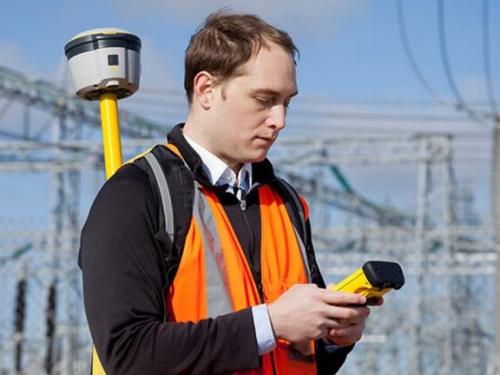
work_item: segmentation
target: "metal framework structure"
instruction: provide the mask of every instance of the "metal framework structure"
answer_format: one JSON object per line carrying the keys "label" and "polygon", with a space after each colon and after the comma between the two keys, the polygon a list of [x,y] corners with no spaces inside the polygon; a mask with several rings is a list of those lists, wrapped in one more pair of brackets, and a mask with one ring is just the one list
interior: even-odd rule
{"label": "metal framework structure", "polygon": [[[273,151],[272,158],[280,173],[292,183],[310,202],[317,258],[328,282],[336,282],[370,259],[397,260],[404,268],[407,279],[404,289],[388,296],[385,306],[374,312],[366,335],[343,368],[343,373],[486,374],[492,340],[493,295],[487,298],[493,289],[497,254],[494,249],[493,229],[489,224],[469,223],[457,213],[459,199],[453,173],[452,140],[451,136],[419,134],[401,137],[352,136],[283,138]],[[5,174],[21,172],[51,175],[51,193],[49,222],[41,225],[0,221],[0,280],[7,290],[9,312],[0,311],[0,373],[39,373],[42,367],[47,374],[88,374],[89,338],[83,314],[80,279],[76,264],[79,235],[82,174],[103,169],[101,145],[96,136],[100,120],[97,107],[69,96],[61,89],[46,82],[30,80],[22,74],[0,67],[0,95],[6,103],[13,102],[50,113],[53,117],[50,137],[35,137],[26,123],[21,134],[3,133],[5,140],[0,140],[0,173]],[[371,167],[385,165],[410,165],[416,167],[417,178],[416,211],[412,213],[374,203],[342,184],[338,172],[332,174],[332,169],[352,165]],[[155,143],[161,143],[166,129],[136,115],[121,111],[124,154],[131,155]],[[95,129],[94,133],[83,137],[82,129]]]}

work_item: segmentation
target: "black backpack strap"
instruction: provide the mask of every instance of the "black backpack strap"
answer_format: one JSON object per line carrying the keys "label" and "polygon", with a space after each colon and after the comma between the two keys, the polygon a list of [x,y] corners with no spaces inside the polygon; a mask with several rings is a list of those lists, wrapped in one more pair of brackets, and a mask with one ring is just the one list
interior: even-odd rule
{"label": "black backpack strap", "polygon": [[273,185],[283,198],[290,216],[293,224],[303,241],[305,248],[307,262],[312,282],[316,284],[320,287],[325,287],[325,283],[322,277],[316,260],[312,243],[312,238],[310,230],[310,225],[307,224],[307,217],[304,206],[299,195],[293,187],[286,181],[280,178],[276,178]]}
{"label": "black backpack strap", "polygon": [[274,185],[283,196],[285,199],[285,203],[291,215],[293,223],[301,238],[305,245],[309,244],[310,239],[306,224],[306,215],[304,207],[298,193],[296,191],[287,181],[279,177],[277,177]]}
{"label": "black backpack strap", "polygon": [[159,193],[160,197],[161,212],[163,213],[164,228],[169,237],[173,245],[174,241],[174,216],[173,211],[172,200],[169,187],[164,173],[159,162],[154,153],[150,152],[145,155],[144,157],[149,164],[154,176]]}
{"label": "black backpack strap", "polygon": [[309,281],[312,281],[311,274],[312,269],[315,267],[315,262],[311,258],[311,250],[310,233],[307,227],[305,209],[299,195],[291,185],[283,179],[278,177],[273,184],[283,198],[297,235],[302,240],[302,244],[298,244],[306,267]]}
{"label": "black backpack strap", "polygon": [[170,284],[174,279],[181,259],[186,237],[191,221],[194,188],[193,179],[190,175],[189,170],[181,159],[166,147],[159,144],[140,157],[134,160],[134,164],[143,170],[148,176],[152,187],[158,201],[158,226],[155,238],[162,243],[166,276],[166,282]]}

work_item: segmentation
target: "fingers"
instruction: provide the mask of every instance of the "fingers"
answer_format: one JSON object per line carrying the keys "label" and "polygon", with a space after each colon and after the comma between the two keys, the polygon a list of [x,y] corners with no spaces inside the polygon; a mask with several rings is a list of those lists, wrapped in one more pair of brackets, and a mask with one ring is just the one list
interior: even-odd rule
{"label": "fingers", "polygon": [[343,346],[351,345],[360,340],[362,336],[364,328],[364,323],[359,324],[355,325],[345,328],[331,329],[328,333],[327,338],[337,344]]}
{"label": "fingers", "polygon": [[327,337],[331,340],[335,342],[342,342],[346,344],[351,344],[356,342],[360,340],[362,336],[362,330],[355,328],[345,328],[341,329],[333,329],[329,331]]}
{"label": "fingers", "polygon": [[370,313],[370,309],[365,306],[353,307],[355,306],[333,306],[329,305],[324,307],[324,316],[329,319],[337,321],[338,323],[346,326],[362,322],[366,320]]}
{"label": "fingers", "polygon": [[366,297],[359,294],[342,292],[333,291],[325,289],[321,289],[323,301],[329,304],[334,305],[364,305],[366,302]]}
{"label": "fingers", "polygon": [[329,319],[325,321],[324,325],[326,328],[326,332],[324,333],[328,333],[329,330],[336,329],[340,329],[347,328],[353,325],[359,324],[359,322],[352,322],[347,320],[337,319]]}
{"label": "fingers", "polygon": [[268,314],[276,337],[285,339],[291,342],[295,343],[327,337],[330,331],[344,343],[357,339],[362,334],[358,327],[363,327],[364,323],[370,312],[369,308],[365,306],[366,298],[358,294],[330,291],[320,288],[313,284],[299,284],[294,286],[274,301],[267,305]]}
{"label": "fingers", "polygon": [[370,303],[367,303],[371,306],[381,306],[384,302],[384,301],[383,297],[372,297],[374,298],[370,298],[368,302]]}
{"label": "fingers", "polygon": [[358,294],[339,292],[329,291],[324,289],[320,289],[316,292],[321,294],[322,303],[327,303],[323,307],[323,316],[329,320],[325,325],[329,328],[337,329],[344,328],[361,323],[364,323],[370,313],[370,309],[364,305],[366,302],[366,297]]}

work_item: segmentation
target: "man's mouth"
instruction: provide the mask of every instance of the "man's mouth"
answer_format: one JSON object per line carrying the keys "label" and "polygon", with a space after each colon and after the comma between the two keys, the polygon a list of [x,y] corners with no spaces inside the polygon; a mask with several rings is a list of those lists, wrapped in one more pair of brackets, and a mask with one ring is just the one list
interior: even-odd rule
{"label": "man's mouth", "polygon": [[276,136],[265,137],[259,136],[256,138],[263,140],[267,142],[274,142],[276,140]]}

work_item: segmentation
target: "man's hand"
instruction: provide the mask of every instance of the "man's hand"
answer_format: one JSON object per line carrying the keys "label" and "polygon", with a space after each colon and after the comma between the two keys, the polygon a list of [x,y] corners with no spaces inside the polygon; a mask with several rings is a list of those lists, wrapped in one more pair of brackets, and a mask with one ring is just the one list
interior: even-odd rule
{"label": "man's hand", "polygon": [[306,341],[327,338],[339,345],[349,345],[360,339],[364,327],[364,323],[370,312],[369,308],[365,306],[366,298],[358,294],[338,292],[320,288],[313,284],[300,284],[292,287],[272,303],[268,304],[268,309],[270,320],[277,338],[285,339],[300,346]]}
{"label": "man's hand", "polygon": [[[337,345],[342,346],[348,346],[353,344],[361,339],[365,325],[365,321],[369,314],[369,309],[367,314],[363,318],[359,317],[355,318],[350,321],[346,321],[344,327],[330,329],[326,338]],[[370,301],[369,306],[379,306],[383,304],[383,297],[378,297]],[[368,309],[367,307],[355,307],[358,309]]]}

